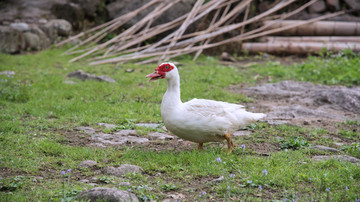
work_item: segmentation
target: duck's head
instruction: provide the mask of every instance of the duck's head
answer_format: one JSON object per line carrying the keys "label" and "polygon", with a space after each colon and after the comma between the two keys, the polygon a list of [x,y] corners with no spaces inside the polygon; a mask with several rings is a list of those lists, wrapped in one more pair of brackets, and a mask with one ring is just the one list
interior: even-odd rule
{"label": "duck's head", "polygon": [[151,79],[148,81],[153,81],[159,79],[164,79],[162,78],[170,79],[174,77],[174,76],[178,76],[178,72],[176,66],[172,63],[168,62],[166,63],[162,63],[157,67],[153,73],[147,75],[146,77],[150,77]]}

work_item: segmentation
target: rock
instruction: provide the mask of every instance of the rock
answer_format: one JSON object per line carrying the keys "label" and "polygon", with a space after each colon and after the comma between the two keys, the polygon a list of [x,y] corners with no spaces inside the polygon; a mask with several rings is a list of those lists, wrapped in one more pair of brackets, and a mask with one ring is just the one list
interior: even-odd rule
{"label": "rock", "polygon": [[162,140],[170,140],[174,139],[174,136],[169,135],[167,134],[156,132],[151,132],[153,133],[149,133],[148,136],[152,137],[153,139]]}
{"label": "rock", "polygon": [[345,3],[352,9],[360,9],[360,0],[344,0]]}
{"label": "rock", "polygon": [[332,119],[338,121],[343,121],[350,118],[347,116],[348,112],[355,113],[360,113],[360,87],[329,86],[321,85],[317,85],[307,82],[285,81],[275,83],[270,83],[258,86],[247,88],[243,90],[243,93],[254,96],[254,95],[273,102],[277,100],[286,100],[286,102],[281,102],[277,105],[272,103],[267,106],[271,109],[267,116],[267,120],[284,120],[301,119],[309,121],[309,119]]}
{"label": "rock", "polygon": [[99,142],[103,144],[118,145],[120,145],[126,143],[144,143],[149,142],[149,139],[145,138],[138,137],[136,136],[130,135],[132,130],[124,130],[127,131],[126,134],[123,130],[111,135],[113,134],[101,134],[103,133],[93,135],[91,138],[91,139]]}
{"label": "rock", "polygon": [[64,3],[57,3],[53,4],[52,10],[54,15],[58,18],[64,19],[71,23],[72,27],[77,30],[82,29],[84,20],[84,13],[80,5],[74,3],[68,2]]}
{"label": "rock", "polygon": [[86,134],[92,135],[96,133],[94,132],[96,132],[94,128],[88,127],[75,127],[74,129],[78,131],[82,131]]}
{"label": "rock", "polygon": [[7,26],[0,26],[0,51],[3,53],[9,53],[11,54],[18,53],[24,50],[26,45],[24,37],[20,31],[13,29]]}
{"label": "rock", "polygon": [[337,142],[333,144],[337,145],[336,146],[340,147],[346,144],[344,143]]}
{"label": "rock", "polygon": [[30,32],[25,32],[23,35],[25,40],[26,48],[26,49],[34,50],[38,50],[42,49],[40,47],[40,40],[39,36]]}
{"label": "rock", "polygon": [[224,61],[237,62],[237,60],[228,53],[226,52],[222,52],[220,59]]}
{"label": "rock", "polygon": [[341,152],[337,149],[333,148],[320,145],[316,145],[311,147],[314,149],[316,149],[328,152],[335,153]]}
{"label": "rock", "polygon": [[330,107],[340,110],[345,110],[349,111],[360,112],[360,88],[356,88],[336,87],[332,87],[328,86],[330,87],[325,87],[326,90],[316,90],[309,95],[314,99],[314,103],[318,104],[319,105],[325,105],[327,104],[332,106]]}
{"label": "rock", "polygon": [[55,41],[56,41],[57,37],[58,37],[57,28],[48,23],[44,24],[39,26],[39,27],[46,35],[51,43]]}
{"label": "rock", "polygon": [[67,84],[78,84],[74,81],[68,80],[65,80],[64,83]]}
{"label": "rock", "polygon": [[122,136],[137,135],[137,134],[136,130],[128,130],[124,129],[126,130],[121,130],[117,132],[113,133],[116,135]]}
{"label": "rock", "polygon": [[339,0],[326,0],[327,7],[328,7],[330,11],[339,11],[341,9]]}
{"label": "rock", "polygon": [[154,128],[155,129],[159,127],[160,125],[161,124],[151,123],[138,123],[134,125],[137,126],[150,128]]}
{"label": "rock", "polygon": [[309,7],[309,13],[320,13],[326,11],[326,5],[324,1],[325,0],[319,0],[317,1],[311,5]]}
{"label": "rock", "polygon": [[6,75],[10,76],[11,75],[15,75],[15,72],[13,71],[2,71],[1,70],[0,75]]}
{"label": "rock", "polygon": [[42,30],[37,26],[31,26],[30,32],[37,35],[39,37],[38,50],[41,50],[47,48],[51,45],[51,42],[49,38],[45,33],[43,30]]}
{"label": "rock", "polygon": [[[122,15],[130,12],[142,6],[149,1],[146,0],[117,0],[105,6],[111,20]],[[196,0],[183,0],[170,8],[157,18],[153,23],[153,25],[157,25],[171,21],[189,12],[192,8]],[[144,18],[144,16],[154,9],[156,5],[151,7],[140,13],[131,19],[127,24],[129,27],[133,25],[137,22]]]}
{"label": "rock", "polygon": [[118,127],[117,125],[113,124],[102,123],[98,123],[97,125],[105,127],[106,129],[110,129]]}
{"label": "rock", "polygon": [[18,31],[22,32],[29,31],[30,29],[30,28],[28,24],[23,22],[18,22],[20,23],[12,23],[11,22],[10,27]]}
{"label": "rock", "polygon": [[224,178],[224,176],[220,176],[220,177],[213,180],[210,182],[221,182]]}
{"label": "rock", "polygon": [[355,158],[355,157],[344,155],[334,155],[332,156],[313,156],[312,159],[314,161],[328,160],[332,159],[336,159],[341,161],[355,163],[359,163],[360,161],[360,159]]}
{"label": "rock", "polygon": [[77,71],[72,72],[67,75],[68,77],[72,77],[77,78],[83,80],[92,80],[103,81],[113,83],[115,83],[115,80],[107,76],[97,76],[86,73],[81,70],[77,70]]}
{"label": "rock", "polygon": [[289,121],[281,120],[266,120],[267,123],[271,125],[276,125],[289,124],[290,122]]}
{"label": "rock", "polygon": [[185,199],[186,197],[184,194],[180,193],[175,193],[168,195],[169,197],[176,200]]}
{"label": "rock", "polygon": [[78,166],[79,167],[87,167],[88,168],[93,167],[98,163],[96,161],[90,160],[84,160],[86,161],[82,161]]}
{"label": "rock", "polygon": [[120,182],[119,185],[121,186],[130,187],[131,186],[130,182]]}
{"label": "rock", "polygon": [[128,173],[137,173],[141,174],[143,171],[141,167],[133,165],[125,164],[124,164],[119,167],[115,167],[117,168],[111,166],[106,168],[105,171],[106,174],[110,175],[114,175],[120,177],[126,175]]}
{"label": "rock", "polygon": [[79,5],[80,5],[85,15],[86,16],[91,18],[95,18],[97,15],[98,7],[99,9],[100,5],[103,1],[104,0],[73,0],[71,1]]}
{"label": "rock", "polygon": [[89,183],[90,181],[86,179],[82,179],[78,181],[84,183]]}
{"label": "rock", "polygon": [[245,131],[236,131],[231,135],[235,137],[240,136],[247,136],[252,134],[252,131],[248,131],[244,130]]}
{"label": "rock", "polygon": [[50,20],[47,24],[47,25],[56,29],[58,35],[60,36],[64,36],[66,37],[70,35],[72,31],[72,27],[70,23],[67,21],[63,19],[53,19],[55,20]]}
{"label": "rock", "polygon": [[108,188],[98,187],[92,189],[83,191],[78,195],[78,199],[86,201],[94,202],[99,201],[113,202],[126,201],[130,201],[137,202],[140,200],[134,194],[127,191],[120,190],[112,188]]}
{"label": "rock", "polygon": [[89,183],[90,186],[97,186],[99,184],[95,183]]}
{"label": "rock", "polygon": [[101,143],[91,143],[90,146],[101,147],[101,148],[105,148],[106,146]]}

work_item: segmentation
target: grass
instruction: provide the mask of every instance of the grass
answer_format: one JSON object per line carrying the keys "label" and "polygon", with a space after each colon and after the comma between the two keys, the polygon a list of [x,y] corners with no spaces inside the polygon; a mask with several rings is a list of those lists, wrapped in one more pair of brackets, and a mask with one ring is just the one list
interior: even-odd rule
{"label": "grass", "polygon": [[[278,200],[283,199],[353,201],[360,198],[360,170],[357,165],[334,160],[315,162],[310,160],[312,156],[326,153],[313,150],[307,145],[319,144],[330,146],[335,142],[325,136],[334,135],[334,132],[319,128],[305,128],[287,125],[272,126],[262,122],[246,127],[254,134],[235,139],[236,145],[244,144],[244,148],[239,147],[231,154],[226,154],[219,144],[207,144],[203,152],[188,149],[178,150],[166,147],[160,150],[135,146],[125,147],[94,148],[75,143],[76,139],[87,138],[86,134],[72,130],[77,126],[90,126],[106,132],[123,129],[136,129],[141,136],[153,131],[161,131],[161,127],[155,130],[133,125],[142,122],[162,123],[160,115],[160,103],[166,88],[165,81],[147,83],[145,75],[154,70],[156,65],[113,65],[89,66],[85,62],[67,63],[70,57],[62,55],[65,49],[52,49],[35,54],[17,55],[0,55],[0,71],[14,71],[15,75],[0,75],[0,170],[0,201],[48,201],[73,200],[80,191],[92,188],[90,184],[82,183],[78,179],[98,178],[94,181],[101,186],[113,187],[124,190],[131,189],[141,200],[150,199],[160,200],[181,193],[189,200]],[[186,101],[196,97],[237,103],[252,102],[251,98],[227,91],[228,86],[243,84],[251,85],[256,83],[254,76],[258,74],[260,79],[270,76],[276,81],[291,79],[326,84],[359,85],[359,57],[349,52],[344,52],[337,55],[324,55],[320,57],[310,57],[305,63],[284,66],[279,63],[269,62],[264,65],[255,65],[243,70],[219,65],[214,57],[201,56],[198,62],[192,62],[190,55],[175,59],[183,65],[179,67],[181,76],[182,100]],[[340,148],[344,153],[359,158],[359,121],[346,121],[337,125],[338,130],[335,135],[345,141],[354,142]],[[144,174],[129,174],[121,178],[100,174],[96,171],[109,166],[117,166],[126,163],[141,166],[144,170]],[[93,81],[83,81],[65,78],[68,73],[80,69],[95,75],[110,75],[117,83],[109,83]],[[78,168],[77,165],[84,160],[93,160],[98,162],[96,169]],[[101,122],[119,125],[116,129],[105,129],[96,125]],[[272,154],[266,157],[255,150],[260,147],[268,150]],[[64,177],[60,171],[73,170]],[[134,69],[133,73],[127,73],[125,69]],[[75,84],[65,83],[66,79],[77,83]],[[223,180],[216,182],[212,181],[222,176]],[[123,181],[130,182],[130,186],[123,185]]]}

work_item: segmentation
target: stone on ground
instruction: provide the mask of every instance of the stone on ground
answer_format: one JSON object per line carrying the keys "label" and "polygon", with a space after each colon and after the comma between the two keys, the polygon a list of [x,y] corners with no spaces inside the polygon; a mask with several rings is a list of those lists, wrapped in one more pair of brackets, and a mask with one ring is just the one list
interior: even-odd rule
{"label": "stone on ground", "polygon": [[141,167],[133,165],[125,164],[122,165],[118,167],[113,167],[111,166],[106,168],[105,171],[106,174],[118,176],[119,177],[127,174],[128,173],[137,173],[141,174],[143,171]]}
{"label": "stone on ground", "polygon": [[128,201],[138,202],[139,200],[136,195],[127,191],[120,190],[112,188],[108,188],[99,187],[88,190],[86,190],[82,192],[78,195],[78,199],[92,202],[101,201],[111,202]]}

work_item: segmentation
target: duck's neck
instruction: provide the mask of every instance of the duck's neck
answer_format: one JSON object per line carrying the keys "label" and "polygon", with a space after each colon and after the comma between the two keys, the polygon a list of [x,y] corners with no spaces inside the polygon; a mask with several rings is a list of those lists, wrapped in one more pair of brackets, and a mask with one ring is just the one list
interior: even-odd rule
{"label": "duck's neck", "polygon": [[167,90],[163,97],[162,104],[161,103],[162,109],[170,109],[180,107],[178,106],[182,104],[180,96],[180,80],[179,76],[175,76],[170,79],[167,79]]}

